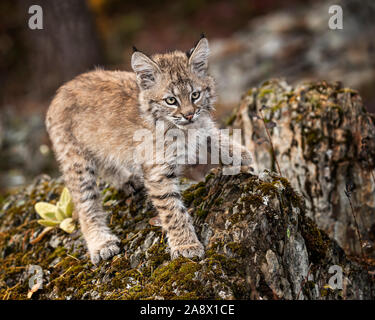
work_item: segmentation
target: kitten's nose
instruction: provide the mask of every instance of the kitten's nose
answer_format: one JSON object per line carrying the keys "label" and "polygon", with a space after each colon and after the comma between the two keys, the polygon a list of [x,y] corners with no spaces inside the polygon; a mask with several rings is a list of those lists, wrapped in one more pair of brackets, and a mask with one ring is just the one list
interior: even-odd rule
{"label": "kitten's nose", "polygon": [[195,113],[191,112],[185,115],[183,115],[185,119],[189,120],[190,121],[191,121],[194,115],[194,114]]}

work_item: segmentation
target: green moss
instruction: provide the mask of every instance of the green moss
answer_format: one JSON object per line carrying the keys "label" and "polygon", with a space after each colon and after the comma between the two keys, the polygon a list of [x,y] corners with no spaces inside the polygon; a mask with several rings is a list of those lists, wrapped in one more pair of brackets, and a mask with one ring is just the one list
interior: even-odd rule
{"label": "green moss", "polygon": [[274,177],[274,182],[280,181],[282,184],[284,188],[283,193],[285,196],[291,203],[294,207],[304,208],[304,201],[303,197],[296,192],[289,181],[286,178],[282,177]]}
{"label": "green moss", "polygon": [[148,255],[147,260],[148,258],[148,264],[150,268],[154,270],[158,267],[164,262],[170,259],[170,255],[166,251],[166,244],[164,243],[159,243],[155,244],[147,250]]}
{"label": "green moss", "polygon": [[215,175],[212,173],[210,173],[206,175],[205,179],[205,183],[208,183]]}
{"label": "green moss", "polygon": [[[58,195],[62,189],[62,185],[54,183],[43,182],[37,186],[37,190],[33,190],[20,207],[12,206],[6,216],[0,217],[2,226],[15,225],[16,227],[10,227],[9,232],[5,235],[0,234],[0,245],[4,248],[12,237],[18,237],[12,248],[4,258],[0,258],[1,269],[0,274],[0,298],[13,299],[26,299],[28,290],[28,281],[19,282],[23,271],[31,264],[37,264],[44,270],[50,272],[45,292],[49,292],[54,289],[59,297],[63,299],[74,292],[74,297],[81,298],[87,291],[97,290],[103,298],[106,291],[113,292],[112,298],[126,297],[120,294],[120,289],[126,286],[128,278],[124,276],[130,265],[126,257],[116,258],[103,270],[112,278],[109,283],[98,286],[91,281],[101,279],[103,275],[98,273],[107,262],[103,261],[95,270],[89,261],[85,246],[79,246],[75,249],[80,251],[71,252],[62,245],[53,250],[48,244],[51,234],[47,234],[39,241],[31,246],[29,242],[30,234],[36,231],[40,233],[43,228],[33,221],[33,215],[30,215],[30,210],[36,202],[45,200],[48,193],[54,192]],[[133,229],[137,221],[144,219],[151,214],[150,209],[141,214],[140,207],[145,205],[144,199],[140,196],[141,201],[133,201],[128,205],[124,203],[111,207],[113,223],[123,224],[125,218],[128,222],[129,229],[125,231],[124,236]],[[165,244],[163,243],[152,248],[150,253],[149,268],[143,269],[146,273],[148,269],[156,268],[167,259],[169,259],[169,254],[165,252]],[[145,235],[150,231],[158,228],[155,227],[137,231],[136,235],[142,234],[138,241],[143,241]],[[2,288],[1,284],[10,279],[14,279],[16,286],[11,285]],[[121,192],[111,195],[111,200],[120,200],[124,197]],[[129,219],[125,212],[133,212],[137,212],[135,219]],[[39,297],[45,294],[37,292],[34,296]],[[49,265],[58,257],[57,264]],[[58,237],[71,237],[62,233]],[[80,256],[79,252],[85,253],[84,257]],[[16,220],[20,221],[17,227]],[[28,246],[23,249],[23,245]]]}
{"label": "green moss", "polygon": [[237,214],[231,214],[229,218],[229,221],[233,223],[234,224],[238,223],[239,222],[243,219],[243,216],[239,213],[235,213]]}
{"label": "green moss", "polygon": [[268,89],[261,89],[261,90],[258,95],[259,98],[263,98],[267,95],[274,92],[274,90],[272,89],[266,88]]}
{"label": "green moss", "polygon": [[205,218],[207,216],[208,212],[208,211],[201,208],[198,208],[196,211],[196,215],[201,218]]}
{"label": "green moss", "polygon": [[174,292],[174,288],[178,288],[182,295],[177,298],[182,299],[199,299],[204,290],[198,281],[194,280],[195,272],[199,271],[202,266],[198,263],[185,258],[178,258],[165,265],[161,266],[155,270],[150,278],[151,282],[148,288],[144,287],[134,298],[142,298],[145,292],[149,296],[155,294],[162,296],[167,299],[175,299],[176,297]]}
{"label": "green moss", "polygon": [[220,265],[220,269],[221,269],[229,276],[234,275],[239,273],[240,267],[240,262],[238,258],[238,257],[233,258],[229,258],[225,255],[217,252],[217,249],[211,248],[213,249],[207,251],[206,254],[209,264],[212,269],[219,263]]}
{"label": "green moss", "polygon": [[248,195],[241,198],[241,201],[244,202],[248,203],[255,206],[256,207],[261,207],[259,206],[263,205],[263,200],[262,196],[255,194],[250,194],[252,195]]}
{"label": "green moss", "polygon": [[[207,248],[205,256],[206,256],[208,262],[209,270],[211,270],[216,274],[217,274],[223,271],[229,276],[241,274],[241,263],[238,254],[244,255],[240,258],[242,258],[247,255],[246,250],[242,250],[240,244],[233,242],[228,243],[230,249],[238,256],[230,258],[223,253],[223,248],[226,244],[222,242],[217,241]],[[236,291],[235,287],[231,286],[232,290]]]}
{"label": "green moss", "polygon": [[313,110],[315,110],[321,108],[321,104],[319,96],[315,95],[311,95],[310,98],[310,102]]}
{"label": "green moss", "polygon": [[196,198],[201,197],[207,194],[207,192],[206,187],[203,186],[198,188],[194,191],[194,197]]}
{"label": "green moss", "polygon": [[50,261],[51,261],[57,257],[61,257],[66,255],[66,248],[61,246],[59,247],[58,247],[46,258]]}
{"label": "green moss", "polygon": [[272,106],[270,109],[271,112],[274,113],[282,108],[283,104],[283,101],[279,101],[276,105]]}
{"label": "green moss", "polygon": [[311,219],[307,217],[303,217],[302,223],[301,221],[302,229],[301,233],[305,241],[310,261],[315,264],[319,264],[325,259],[330,242],[330,240],[326,234],[321,231]]}
{"label": "green moss", "polygon": [[201,182],[197,184],[192,186],[183,192],[182,195],[185,204],[189,206],[192,202],[195,207],[199,206],[204,199],[204,196],[208,195],[207,194],[207,190],[205,184],[205,182]]}
{"label": "green moss", "polygon": [[241,257],[243,257],[245,256],[247,251],[245,249],[240,243],[234,242],[230,242],[226,244],[226,247],[230,249],[232,252]]}
{"label": "green moss", "polygon": [[185,204],[189,205],[194,199],[194,193],[189,190],[185,190],[182,194],[183,199],[185,203]]}
{"label": "green moss", "polygon": [[275,184],[267,182],[263,182],[257,186],[256,189],[258,191],[260,191],[263,196],[274,196],[276,195],[278,190],[274,185]]}

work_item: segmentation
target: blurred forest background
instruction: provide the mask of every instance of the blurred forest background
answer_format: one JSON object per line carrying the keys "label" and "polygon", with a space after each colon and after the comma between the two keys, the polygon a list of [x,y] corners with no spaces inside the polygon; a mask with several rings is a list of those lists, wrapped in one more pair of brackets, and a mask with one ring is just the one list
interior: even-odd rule
{"label": "blurred forest background", "polygon": [[[243,0],[227,1],[203,0],[161,1],[141,0],[135,1],[113,0],[1,0],[0,5],[0,194],[27,182],[38,174],[45,173],[56,176],[58,172],[44,127],[44,114],[55,91],[61,84],[78,74],[100,66],[110,69],[130,70],[129,62],[133,45],[149,54],[177,49],[188,50],[203,31],[209,39],[212,51],[210,68],[218,84],[219,101],[217,107],[217,117],[219,121],[225,119],[240,100],[242,94],[250,87],[274,77],[284,77],[291,83],[309,80],[341,81],[344,85],[359,90],[369,111],[375,112],[375,18],[375,2],[371,0],[341,0],[334,1],[320,0]],[[344,14],[344,30],[332,30],[328,29],[329,5],[341,4]],[[43,7],[44,30],[29,30],[28,25],[28,9],[33,3]]]}

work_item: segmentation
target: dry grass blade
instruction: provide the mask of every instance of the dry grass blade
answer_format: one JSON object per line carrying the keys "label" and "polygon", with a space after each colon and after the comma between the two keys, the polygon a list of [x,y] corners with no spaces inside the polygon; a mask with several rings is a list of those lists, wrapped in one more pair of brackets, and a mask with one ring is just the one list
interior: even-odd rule
{"label": "dry grass blade", "polygon": [[30,244],[34,244],[42,240],[42,239],[47,233],[53,229],[53,227],[47,227],[38,235],[39,236],[31,241],[30,240]]}

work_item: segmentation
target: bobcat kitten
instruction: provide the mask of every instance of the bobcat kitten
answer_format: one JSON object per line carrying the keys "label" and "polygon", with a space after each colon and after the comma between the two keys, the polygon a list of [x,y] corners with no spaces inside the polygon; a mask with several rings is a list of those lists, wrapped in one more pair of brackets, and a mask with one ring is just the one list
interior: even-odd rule
{"label": "bobcat kitten", "polygon": [[[178,164],[176,152],[166,152],[164,163],[156,161],[141,163],[135,161],[133,155],[138,144],[133,138],[135,131],[145,129],[155,132],[157,120],[164,120],[166,130],[172,128],[185,131],[195,127],[203,136],[210,136],[211,141],[219,145],[219,134],[210,114],[213,109],[215,91],[213,79],[207,73],[208,66],[209,46],[207,40],[203,35],[199,42],[187,53],[178,51],[162,54],[156,54],[150,57],[136,50],[132,55],[131,64],[134,73],[128,72],[95,70],[78,76],[58,89],[47,113],[46,126],[67,187],[71,193],[83,235],[86,241],[92,262],[96,264],[102,259],[108,259],[119,253],[119,238],[113,234],[107,224],[107,216],[102,207],[99,190],[96,181],[100,174],[122,187],[126,182],[145,186],[153,205],[157,209],[163,229],[166,232],[172,259],[180,255],[185,257],[204,256],[204,248],[198,239],[190,218],[182,202],[179,189],[178,179],[184,166]],[[242,163],[246,165],[250,164],[250,154],[241,146]],[[231,149],[234,145],[222,139],[222,143]],[[196,151],[189,150],[188,157],[196,157]],[[169,150],[167,142],[164,150]]]}

